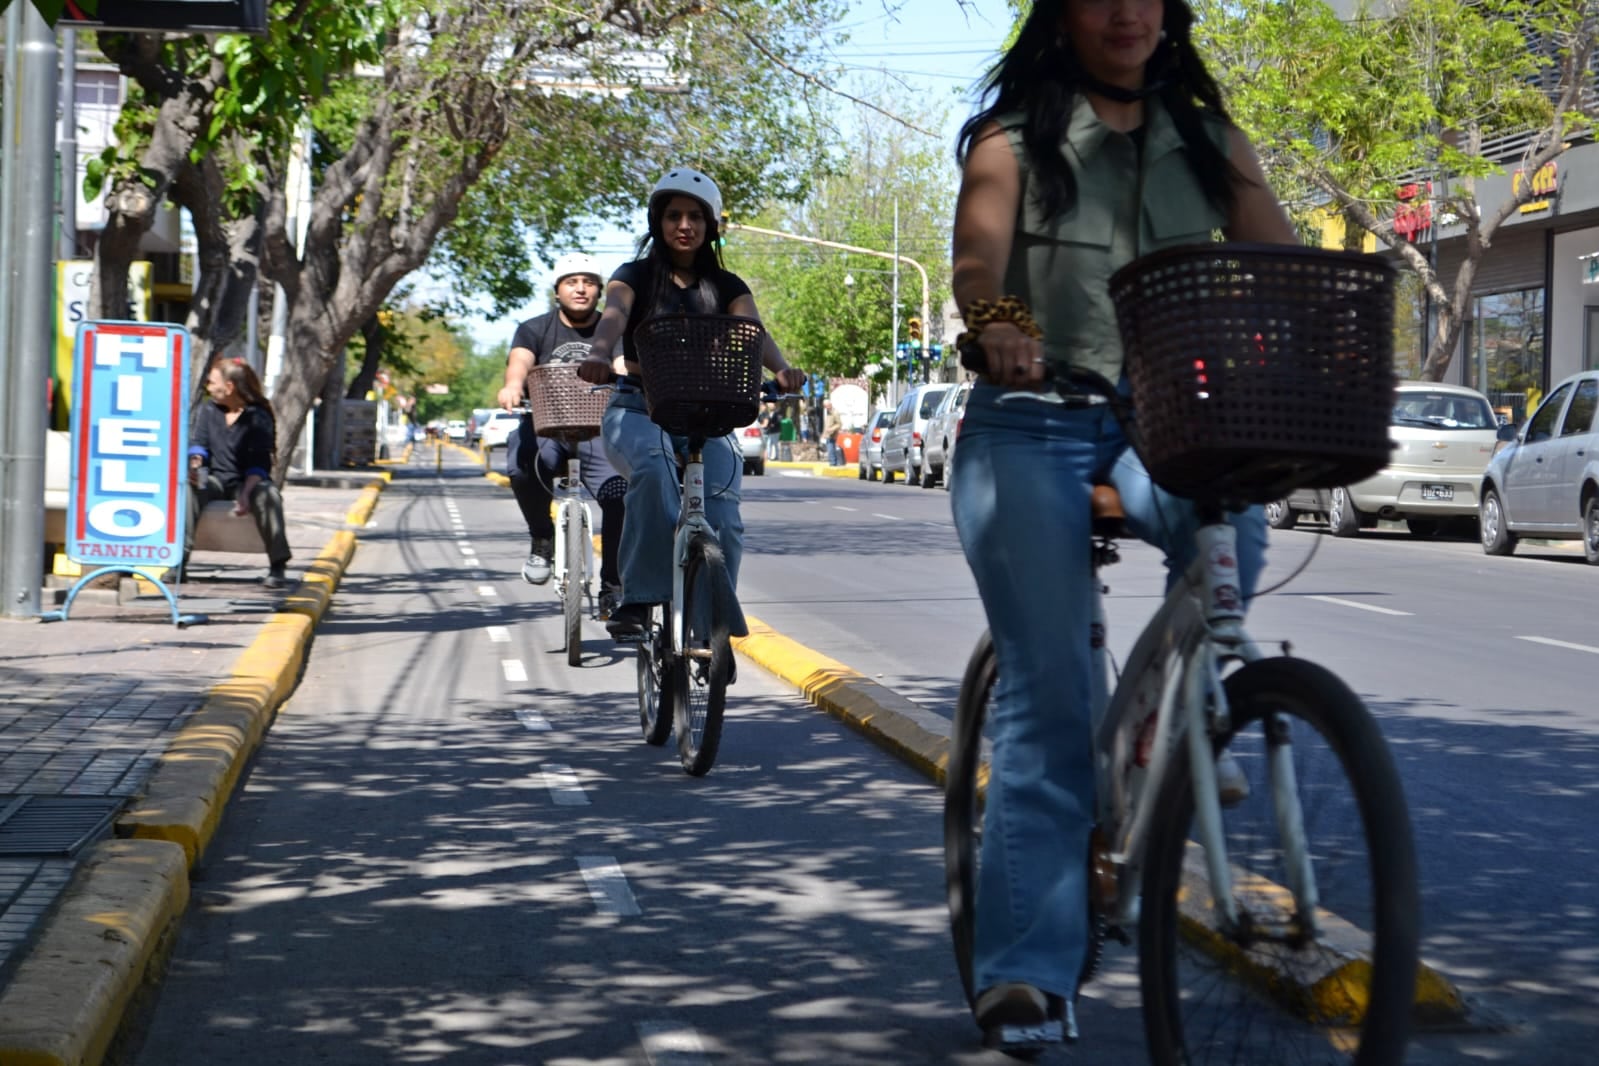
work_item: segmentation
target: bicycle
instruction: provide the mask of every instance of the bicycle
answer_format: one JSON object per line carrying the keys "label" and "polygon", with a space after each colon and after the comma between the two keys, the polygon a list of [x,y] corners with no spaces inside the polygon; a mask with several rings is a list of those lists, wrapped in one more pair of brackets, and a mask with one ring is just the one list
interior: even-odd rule
{"label": "bicycle", "polygon": [[[1402,786],[1377,724],[1356,695],[1334,674],[1305,660],[1264,654],[1244,628],[1228,506],[1264,502],[1283,484],[1324,483],[1386,462],[1386,432],[1363,428],[1366,446],[1330,456],[1326,441],[1269,442],[1244,432],[1233,442],[1215,427],[1258,401],[1248,377],[1284,371],[1249,351],[1279,341],[1312,364],[1303,374],[1344,374],[1351,409],[1374,406],[1376,423],[1386,419],[1392,378],[1385,366],[1349,356],[1349,314],[1382,319],[1347,291],[1298,293],[1311,313],[1287,312],[1294,328],[1256,332],[1244,306],[1212,335],[1143,294],[1159,285],[1209,294],[1236,288],[1243,276],[1289,278],[1320,263],[1353,288],[1383,289],[1385,273],[1358,255],[1214,245],[1159,253],[1133,263],[1111,280],[1128,355],[1132,404],[1104,379],[1076,373],[1053,378],[1062,398],[1108,403],[1157,484],[1199,503],[1196,559],[1139,635],[1113,684],[1100,570],[1117,561],[1121,506],[1113,488],[1096,486],[1094,500],[1091,700],[1096,774],[1096,823],[1087,860],[1089,946],[1078,987],[1093,977],[1108,938],[1127,943],[1136,928],[1146,1043],[1159,1066],[1217,1061],[1399,1063],[1404,1056],[1420,948],[1416,862]],[[956,958],[968,1003],[975,1007],[973,963],[974,907],[980,861],[983,724],[998,675],[993,645],[985,632],[963,676],[952,730],[944,815],[946,889]],[[1248,777],[1248,798],[1224,808],[1216,765],[1227,752]],[[1195,459],[1194,425],[1212,431],[1211,456]],[[1383,325],[1361,341],[1381,357]],[[1316,316],[1347,328],[1330,342]],[[1179,403],[1189,422],[1173,427],[1168,402]],[[969,370],[983,368],[978,348],[961,353]],[[1075,1036],[1053,1021],[1048,1043]],[[1296,270],[1275,271],[1286,255]]]}
{"label": "bicycle", "polygon": [[638,644],[638,694],[641,729],[646,742],[659,747],[675,731],[682,768],[695,777],[709,772],[719,751],[728,685],[735,671],[730,637],[746,629],[717,533],[703,510],[707,495],[703,455],[706,445],[753,421],[758,411],[765,329],[756,320],[730,315],[663,314],[652,317],[636,329],[633,340],[639,357],[650,418],[666,432],[687,439],[681,466],[680,512],[674,532],[672,597],[669,605],[653,607]]}
{"label": "bicycle", "polygon": [[[581,461],[574,453],[568,459],[565,476],[557,478],[551,492],[555,508],[553,547],[551,565],[554,591],[562,603],[564,644],[568,665],[580,666],[582,651],[581,623],[586,604],[588,616],[597,619],[601,582],[593,541],[594,520],[592,510],[582,498]],[[552,363],[533,366],[528,377],[529,405],[512,409],[530,416],[539,436],[575,444],[598,435],[607,397],[577,377],[575,363]]]}

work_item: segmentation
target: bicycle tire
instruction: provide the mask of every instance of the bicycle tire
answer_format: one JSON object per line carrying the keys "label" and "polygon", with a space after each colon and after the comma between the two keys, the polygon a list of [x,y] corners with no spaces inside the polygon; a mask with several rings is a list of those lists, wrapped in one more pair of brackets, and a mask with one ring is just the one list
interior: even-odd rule
{"label": "bicycle tire", "polygon": [[727,684],[733,668],[729,626],[737,608],[720,545],[710,534],[695,535],[688,546],[683,585],[684,638],[680,656],[674,666],[676,689],[674,720],[681,765],[688,774],[701,777],[712,768],[720,745]]}
{"label": "bicycle tire", "polygon": [[[1419,950],[1419,904],[1414,847],[1401,782],[1375,721],[1356,695],[1331,672],[1306,661],[1278,657],[1249,664],[1224,681],[1234,731],[1220,739],[1251,780],[1248,800],[1222,811],[1230,862],[1257,877],[1258,891],[1241,879],[1234,889],[1261,935],[1226,938],[1178,912],[1194,800],[1188,759],[1176,757],[1155,801],[1144,871],[1139,950],[1145,1028],[1150,1058],[1158,1066],[1248,1061],[1386,1066],[1402,1062],[1407,1044]],[[1270,979],[1279,970],[1312,974],[1315,947],[1273,935],[1266,905],[1287,898],[1276,822],[1264,755],[1267,733],[1290,737],[1307,839],[1312,846],[1324,936],[1348,929],[1330,916],[1371,932],[1371,967],[1364,1010],[1326,994],[1307,995],[1295,982]],[[1340,853],[1364,851],[1347,871],[1334,867]],[[1188,898],[1209,903],[1204,887],[1189,885]],[[1292,929],[1285,915],[1276,929]]]}
{"label": "bicycle tire", "polygon": [[[982,739],[992,691],[998,677],[997,660],[990,633],[985,630],[974,649],[964,672],[951,729],[949,756],[946,766],[943,832],[947,907],[957,967],[969,1007],[975,1007],[976,993],[973,962],[975,939],[975,897],[981,845]],[[1102,957],[1108,929],[1090,900],[1087,949],[1078,980],[1079,989],[1095,975]]]}
{"label": "bicycle tire", "polygon": [[568,665],[581,666],[582,650],[582,638],[581,627],[585,577],[584,566],[583,523],[580,503],[569,502],[565,505],[563,517],[564,563],[563,586],[562,591],[565,643]]}
{"label": "bicycle tire", "polygon": [[652,746],[663,746],[669,737],[673,726],[675,695],[674,671],[666,654],[664,630],[656,619],[659,608],[652,608],[651,620],[647,627],[647,639],[637,647],[638,697],[641,729],[645,742]]}

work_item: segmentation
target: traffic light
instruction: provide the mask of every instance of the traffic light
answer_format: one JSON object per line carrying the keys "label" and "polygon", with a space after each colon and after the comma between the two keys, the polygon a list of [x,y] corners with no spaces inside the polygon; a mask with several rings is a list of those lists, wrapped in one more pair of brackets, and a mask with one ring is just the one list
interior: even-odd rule
{"label": "traffic light", "polygon": [[911,341],[920,341],[922,337],[922,322],[919,317],[913,316],[908,319],[908,336]]}

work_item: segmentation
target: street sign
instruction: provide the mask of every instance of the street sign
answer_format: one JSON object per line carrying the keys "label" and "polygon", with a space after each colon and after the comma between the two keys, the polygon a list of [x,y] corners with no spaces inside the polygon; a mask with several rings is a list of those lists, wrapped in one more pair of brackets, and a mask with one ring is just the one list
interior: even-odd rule
{"label": "street sign", "polygon": [[188,386],[189,333],[181,326],[114,321],[86,321],[79,324],[75,352],[66,551],[70,559],[81,564],[127,570],[136,567],[170,568],[181,562],[186,518]]}
{"label": "street sign", "polygon": [[93,15],[72,0],[68,0],[56,28],[81,28],[104,32],[115,31],[143,32],[160,31],[175,33],[266,33],[266,0],[100,0]]}

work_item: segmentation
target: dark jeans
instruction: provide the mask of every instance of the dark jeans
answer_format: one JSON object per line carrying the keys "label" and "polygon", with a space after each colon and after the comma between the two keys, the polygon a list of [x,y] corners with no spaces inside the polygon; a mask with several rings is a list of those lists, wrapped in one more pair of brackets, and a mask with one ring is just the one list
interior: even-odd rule
{"label": "dark jeans", "polygon": [[620,586],[619,565],[621,533],[625,517],[626,480],[612,466],[598,437],[572,445],[559,440],[537,437],[527,417],[508,437],[506,451],[506,473],[532,540],[554,540],[554,521],[551,513],[552,489],[556,479],[565,476],[567,464],[575,454],[580,463],[580,480],[599,505],[601,516],[601,582],[607,586]]}
{"label": "dark jeans", "polygon": [[[284,566],[293,556],[286,537],[282,497],[278,487],[267,478],[257,483],[249,501],[249,507],[257,528],[266,547],[269,565]],[[188,514],[185,530],[184,564],[192,553],[197,526],[204,507],[214,500],[235,501],[241,483],[226,485],[215,476],[210,476],[198,488],[190,481],[187,492]]]}

